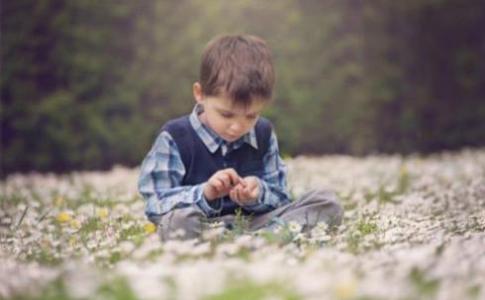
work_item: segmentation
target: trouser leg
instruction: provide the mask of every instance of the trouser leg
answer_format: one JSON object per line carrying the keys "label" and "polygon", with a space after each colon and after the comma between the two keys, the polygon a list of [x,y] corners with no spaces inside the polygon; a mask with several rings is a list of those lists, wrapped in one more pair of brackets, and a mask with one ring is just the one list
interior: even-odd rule
{"label": "trouser leg", "polygon": [[296,222],[302,225],[304,230],[308,230],[320,222],[324,222],[331,226],[340,225],[342,218],[343,210],[336,196],[332,191],[324,190],[312,190],[295,201],[290,203],[275,210],[259,216],[257,216],[251,221],[250,228],[253,230],[257,230],[267,226],[271,226],[277,220],[284,222]]}
{"label": "trouser leg", "polygon": [[[276,224],[272,221],[277,220],[284,222],[296,222],[302,225],[304,230],[308,230],[320,222],[324,222],[331,226],[339,225],[342,219],[343,211],[334,192],[326,190],[312,190],[295,201],[265,214],[253,217],[249,219],[249,230],[256,230]],[[184,235],[176,238],[190,239],[200,237],[204,226],[208,220],[204,213],[195,205],[184,208],[176,209],[160,217],[158,232],[162,241],[172,238],[175,233],[183,231]],[[227,228],[234,223],[235,218],[234,214],[212,219],[210,221],[222,221]]]}
{"label": "trouser leg", "polygon": [[222,222],[226,228],[232,228],[235,219],[235,215],[227,215],[208,219],[205,215],[197,206],[193,205],[188,207],[175,209],[160,217],[151,221],[158,224],[158,233],[162,241],[164,241],[175,238],[182,239],[191,239],[200,237],[202,232],[209,222]]}
{"label": "trouser leg", "polygon": [[[202,231],[203,222],[206,218],[203,212],[195,206],[188,206],[190,207],[175,209],[162,216],[159,221],[158,234],[163,242],[172,238],[190,239],[199,237]],[[181,236],[175,236],[179,234]]]}

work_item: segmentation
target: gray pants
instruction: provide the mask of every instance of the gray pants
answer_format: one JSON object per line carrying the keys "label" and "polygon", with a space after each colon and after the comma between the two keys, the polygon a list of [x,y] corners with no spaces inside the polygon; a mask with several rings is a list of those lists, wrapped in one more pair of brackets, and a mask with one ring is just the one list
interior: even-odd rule
{"label": "gray pants", "polygon": [[[339,225],[341,222],[343,211],[338,201],[336,196],[333,192],[322,190],[314,190],[305,194],[300,198],[288,204],[267,213],[255,216],[247,216],[249,230],[253,231],[264,228],[270,229],[276,224],[275,220],[286,222],[294,221],[302,225],[303,230],[307,230],[311,228],[319,222],[324,222],[331,226]],[[235,215],[227,215],[208,219],[204,214],[196,205],[191,206],[174,210],[162,216],[159,221],[159,227],[158,232],[162,240],[168,240],[175,231],[182,229],[185,233],[184,238],[194,238],[199,237],[206,222],[214,222],[221,221],[225,223],[226,227],[231,227],[236,219]]]}

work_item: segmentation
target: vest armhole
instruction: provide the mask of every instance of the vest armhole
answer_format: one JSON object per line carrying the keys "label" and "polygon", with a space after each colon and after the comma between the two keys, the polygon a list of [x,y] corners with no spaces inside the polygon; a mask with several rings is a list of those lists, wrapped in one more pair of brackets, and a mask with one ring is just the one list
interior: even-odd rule
{"label": "vest armhole", "polygon": [[191,128],[187,128],[187,124],[190,127],[189,117],[182,117],[180,118],[169,122],[161,129],[168,132],[171,136],[177,146],[179,152],[185,169],[186,175],[189,171],[191,156],[190,151],[193,142],[190,137],[190,133],[187,131]]}
{"label": "vest armhole", "polygon": [[266,154],[269,148],[271,135],[272,133],[272,124],[267,119],[263,118],[261,118],[258,122],[256,126],[256,133],[258,146],[258,150],[260,154],[261,158]]}

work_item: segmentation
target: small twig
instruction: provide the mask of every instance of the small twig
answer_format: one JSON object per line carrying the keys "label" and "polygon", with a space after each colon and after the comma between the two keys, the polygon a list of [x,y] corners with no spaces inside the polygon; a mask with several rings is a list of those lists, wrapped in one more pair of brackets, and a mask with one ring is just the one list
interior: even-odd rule
{"label": "small twig", "polygon": [[20,226],[24,219],[29,208],[29,206],[27,205],[23,212],[23,213],[16,227],[18,228]]}
{"label": "small twig", "polygon": [[49,214],[50,211],[48,209],[47,212],[44,213],[38,220],[37,224],[38,224],[44,220]]}

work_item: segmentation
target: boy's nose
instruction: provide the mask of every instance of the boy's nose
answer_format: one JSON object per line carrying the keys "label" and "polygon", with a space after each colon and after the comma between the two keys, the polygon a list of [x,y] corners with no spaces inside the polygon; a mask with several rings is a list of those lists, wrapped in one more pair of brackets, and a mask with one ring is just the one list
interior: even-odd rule
{"label": "boy's nose", "polygon": [[240,126],[239,122],[236,122],[232,123],[230,128],[235,131],[239,131],[237,130],[241,129],[241,124]]}
{"label": "boy's nose", "polygon": [[236,134],[242,131],[243,127],[243,125],[238,122],[235,122],[231,124],[230,128],[231,132],[235,133]]}

